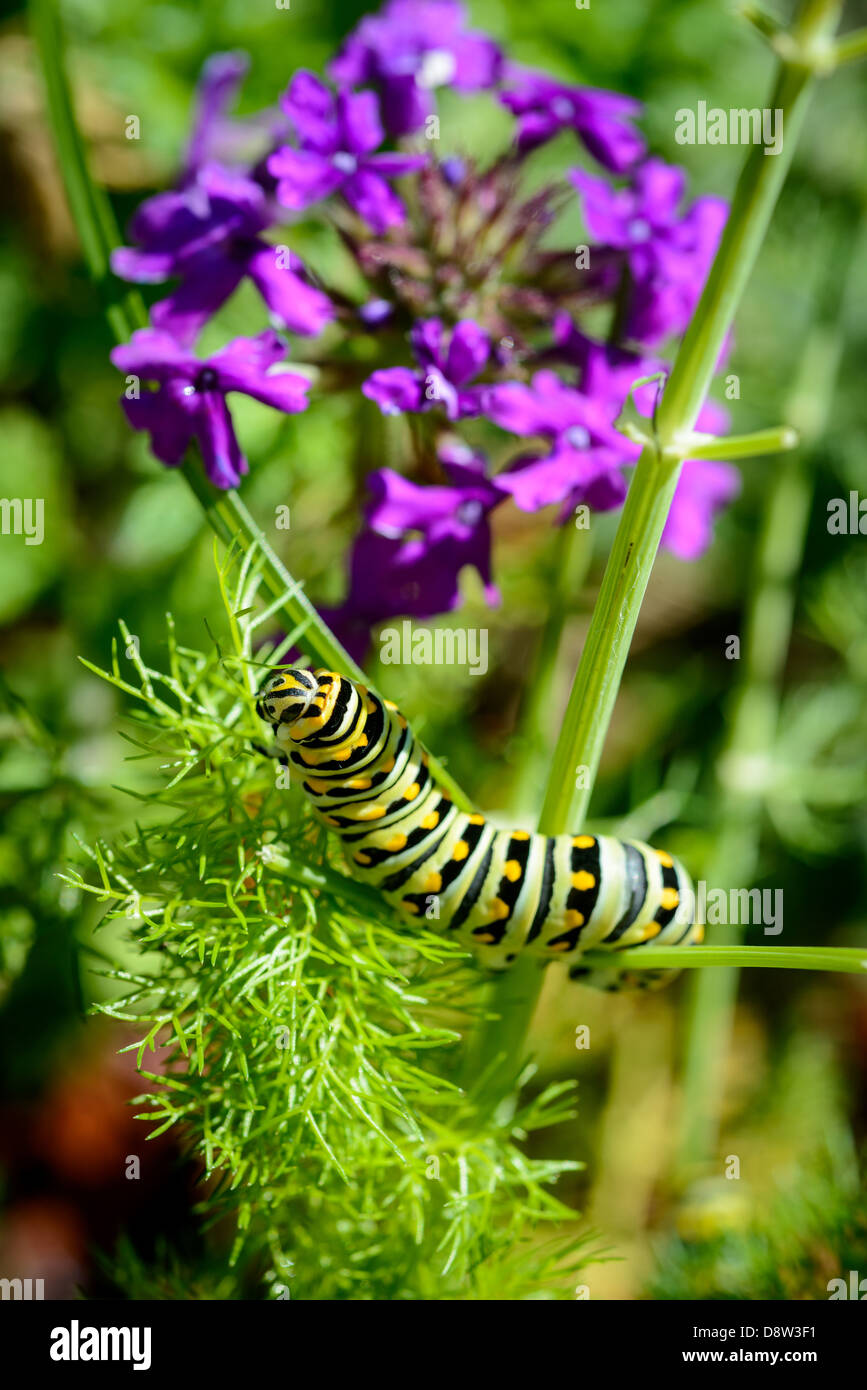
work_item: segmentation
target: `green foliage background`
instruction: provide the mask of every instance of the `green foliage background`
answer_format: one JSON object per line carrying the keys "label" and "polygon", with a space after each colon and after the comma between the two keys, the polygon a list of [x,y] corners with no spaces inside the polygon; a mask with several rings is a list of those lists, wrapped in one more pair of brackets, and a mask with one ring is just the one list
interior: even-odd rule
{"label": "green foliage background", "polygon": [[[130,699],[77,661],[105,667],[122,618],[151,668],[168,670],[165,611],[172,611],[177,646],[214,661],[214,640],[230,642],[211,537],[181,478],[157,466],[122,419],[104,322],[79,260],[41,112],[40,86],[22,15],[10,5],[0,30],[2,171],[9,198],[0,253],[0,495],[45,497],[46,543],[0,537],[0,609],[5,700],[0,767],[0,1070],[6,1114],[62,1127],[57,1078],[126,1042],[82,1020],[89,1005],[115,1000],[118,988],[96,973],[97,952],[122,955],[132,972],[149,937],[115,927],[93,936],[104,907],[58,876],[85,843],[134,835],[141,804],[115,787],[151,794],[155,783],[118,734]],[[594,1297],[824,1297],[827,1278],[867,1262],[863,1226],[853,1219],[867,1106],[867,996],[858,980],[760,972],[745,979],[729,1049],[717,1159],[685,1193],[670,1141],[679,1093],[683,984],[652,1000],[598,999],[551,976],[534,1029],[540,1069],[535,1084],[579,1078],[578,1117],[525,1139],[498,1131],[490,1141],[522,1166],[564,1162],[556,1197],[577,1214],[556,1229],[581,1241],[590,1228],[620,1260],[583,1271]],[[827,500],[866,487],[867,420],[861,378],[867,335],[867,256],[859,255],[848,277],[842,320],[831,330],[841,355],[829,426],[809,457],[813,498],[781,715],[774,790],[765,802],[758,884],[784,890],[786,944],[864,941],[864,810],[867,541],[827,533]],[[712,850],[715,760],[727,729],[737,663],[725,659],[726,637],[741,632],[763,499],[786,457],[745,464],[743,495],[718,526],[714,547],[694,566],[662,556],[648,595],[593,806],[597,825],[656,838],[684,857],[698,878]],[[172,179],[200,63],[215,50],[241,46],[253,58],[242,110],[272,102],[296,66],[321,68],[363,5],[142,4],[78,0],[64,5],[72,74],[97,171],[124,221],[140,198]],[[594,520],[583,585],[570,592],[561,661],[541,743],[521,732],[529,671],[558,570],[551,520],[508,513],[495,533],[495,568],[504,602],[491,612],[468,577],[465,622],[490,628],[490,669],[485,679],[409,667],[372,672],[481,805],[532,821],[615,519]],[[585,83],[627,91],[647,102],[645,128],[654,151],[688,166],[692,192],[731,193],[742,150],[675,146],[673,112],[700,99],[725,107],[762,105],[772,63],[766,48],[728,6],[705,0],[572,7],[558,0],[519,3],[474,3],[472,21],[504,42],[513,57]],[[742,383],[731,424],[739,433],[785,417],[811,321],[824,312],[846,250],[863,246],[867,161],[863,74],[852,68],[823,86],[740,317],[730,366]],[[339,396],[290,419],[239,399],[236,421],[253,469],[244,496],[314,599],[340,598],[366,470],[400,458],[401,439],[361,397]],[[342,1214],[327,1200],[314,1234],[336,1252],[352,1229],[355,1255],[323,1270],[302,1241],[293,1250],[301,1297],[569,1297],[572,1277],[539,1262],[536,1283],[498,1265],[489,1282],[475,1274],[469,1240],[444,1274],[439,1242],[455,1213],[447,1213],[431,1246],[415,1243],[412,1192],[425,1178],[430,1135],[417,1136],[410,1162],[372,1177]],[[163,1296],[262,1296],[280,1276],[285,1247],[267,1252],[265,1234],[247,1263],[227,1269],[235,1238],[212,1190],[214,1223],[204,1237],[168,1156],[147,1191],[147,1221],[119,1203],[113,1227],[88,1227],[78,1256],[80,1282]],[[3,1252],[35,1197],[81,1205],[75,1184],[12,1143],[0,1155],[7,1205]],[[491,101],[442,98],[442,149],[496,151],[508,125]],[[508,1183],[488,1231],[501,1247],[538,1215],[541,1188],[509,1201]],[[234,730],[217,765],[262,790],[266,778]],[[220,338],[261,327],[254,301],[240,293],[219,317]],[[314,218],[298,227],[292,246],[324,266],[335,251]],[[289,1233],[298,1202],[308,1225],[318,1218],[296,1174],[297,1190],[280,1189]],[[565,137],[540,158],[540,176],[575,160]],[[384,1210],[401,1213],[395,1224],[388,1260],[375,1222]],[[234,831],[228,802],[212,832],[228,854]],[[310,896],[293,898],[293,929],[317,917]],[[99,1273],[84,1251],[92,1238],[108,1250]],[[273,1173],[247,1197],[254,1222]],[[723,1180],[728,1154],[741,1156],[741,1182]],[[591,1026],[591,1051],[575,1050],[575,1027]],[[123,139],[127,115],[140,116],[141,141]],[[275,508],[290,504],[291,531],[274,528]],[[138,684],[121,643],[120,675]],[[577,213],[559,235],[582,239]],[[225,922],[222,949],[241,950]],[[203,787],[188,790],[201,814]]]}

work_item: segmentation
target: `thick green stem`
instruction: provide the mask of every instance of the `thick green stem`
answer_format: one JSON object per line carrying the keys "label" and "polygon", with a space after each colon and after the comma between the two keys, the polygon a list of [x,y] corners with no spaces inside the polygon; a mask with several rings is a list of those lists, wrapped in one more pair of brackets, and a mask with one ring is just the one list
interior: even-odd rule
{"label": "thick green stem", "polygon": [[771,968],[827,971],[867,975],[867,949],[849,948],[796,947],[724,945],[719,944],[698,949],[691,947],[656,947],[640,948],[630,952],[628,961],[618,961],[604,952],[587,952],[581,962],[595,969],[610,969],[619,965],[629,969],[694,969],[700,971],[699,980],[705,980],[704,970],[708,968],[708,977],[716,979],[732,973],[729,967]]}
{"label": "thick green stem", "polygon": [[[842,346],[848,264],[852,263],[853,229],[847,227],[833,267],[829,296],[831,325],[817,324],[808,335],[787,414],[797,424],[806,447],[803,455],[775,473],[767,501],[756,561],[756,571],[746,618],[740,682],[734,698],[729,734],[718,760],[717,817],[713,853],[705,868],[706,881],[714,888],[752,883],[759,855],[763,796],[760,768],[766,767],[776,736],[782,674],[790,642],[795,598],[795,583],[802,559],[812,493],[809,448],[821,438],[831,408]],[[723,1084],[723,1061],[728,1054],[739,976],[734,968],[696,977],[690,989],[686,1029],[682,1111],[678,1151],[679,1180],[685,1181],[709,1160],[716,1142]],[[730,925],[713,928],[714,947],[736,951],[742,934],[740,927]],[[746,947],[733,965],[750,964],[752,948]]]}
{"label": "thick green stem", "polygon": [[[84,256],[116,340],[122,342],[149,321],[140,296],[124,287],[111,273],[110,255],[121,239],[106,193],[92,179],[81,133],[76,120],[64,65],[62,29],[54,0],[30,0],[31,25],[44,76],[48,114],[71,211],[80,237]],[[363,679],[363,672],[340,644],[274,551],[236,491],[220,491],[210,484],[197,457],[189,457],[180,470],[199,501],[216,536],[227,545],[233,542],[247,552],[255,548],[261,558],[263,585],[274,600],[281,600],[280,611],[290,631],[300,630],[299,641],[316,665],[327,666],[355,679]],[[470,809],[469,799],[437,760],[431,757],[431,769],[438,774],[459,806]]]}
{"label": "thick green stem", "polygon": [[[752,271],[791,160],[815,78],[813,63],[837,26],[842,0],[802,0],[792,31],[789,55],[781,59],[770,105],[782,112],[784,146],[777,156],[767,156],[762,145],[753,146],[746,158],[719,248],[702,295],[679,350],[655,418],[655,441],[644,448],[633,476],[572,690],[553,761],[538,829],[548,835],[578,830],[584,821],[632,638],[679,476],[678,446],[694,427],[745,286]],[[511,1008],[508,1048],[498,1073],[504,1079],[517,1073],[525,1045],[522,1029],[529,1025],[541,986],[540,972],[526,972],[526,995],[515,1003],[515,982],[502,986]],[[489,1051],[504,1052],[493,1026],[489,1031]]]}

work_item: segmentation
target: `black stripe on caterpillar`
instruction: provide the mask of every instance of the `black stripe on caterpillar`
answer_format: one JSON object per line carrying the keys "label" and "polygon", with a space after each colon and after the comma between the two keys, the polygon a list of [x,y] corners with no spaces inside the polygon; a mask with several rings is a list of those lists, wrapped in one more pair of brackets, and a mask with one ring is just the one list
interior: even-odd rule
{"label": "black stripe on caterpillar", "polygon": [[506,969],[523,950],[544,959],[567,960],[572,977],[601,988],[645,987],[665,981],[674,971],[591,971],[580,962],[586,950],[618,952],[649,943],[690,944],[700,942],[704,928],[692,922],[693,889],[687,873],[672,856],[640,842],[584,834],[551,836],[497,829],[481,815],[462,812],[429,770],[429,757],[396,706],[334,671],[282,668],[264,683],[257,704],[257,713],[273,726],[280,754],[297,775],[318,819],[341,838],[352,875],[376,888],[402,915],[435,920],[474,949],[480,962],[491,969]]}

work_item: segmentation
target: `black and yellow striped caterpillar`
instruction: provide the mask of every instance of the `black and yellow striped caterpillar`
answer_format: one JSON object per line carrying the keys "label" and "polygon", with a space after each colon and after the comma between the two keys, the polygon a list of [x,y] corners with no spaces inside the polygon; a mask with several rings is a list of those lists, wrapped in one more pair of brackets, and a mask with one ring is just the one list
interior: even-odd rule
{"label": "black and yellow striped caterpillar", "polygon": [[430,770],[428,756],[397,707],[333,671],[283,668],[264,682],[256,712],[274,727],[279,754],[297,773],[319,819],[342,839],[352,875],[374,886],[391,905],[409,917],[435,919],[474,949],[482,963],[495,970],[509,966],[521,951],[571,962],[570,976],[602,988],[646,987],[666,980],[673,972],[592,971],[580,964],[584,951],[619,951],[647,943],[684,944],[701,941],[703,928],[692,921],[693,890],[687,874],[672,856],[641,843],[585,834],[549,836],[494,828],[482,815],[462,812]]}

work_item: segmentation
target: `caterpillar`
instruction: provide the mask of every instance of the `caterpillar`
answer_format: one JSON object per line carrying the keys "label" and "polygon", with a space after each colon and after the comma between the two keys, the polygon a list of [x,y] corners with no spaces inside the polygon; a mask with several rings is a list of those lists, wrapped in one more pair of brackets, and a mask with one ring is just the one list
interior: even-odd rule
{"label": "caterpillar", "polygon": [[406,918],[436,920],[474,950],[480,963],[496,970],[508,968],[522,950],[544,959],[567,960],[571,977],[603,989],[643,988],[666,982],[676,971],[592,970],[580,963],[586,950],[613,952],[648,943],[691,944],[701,941],[704,927],[693,922],[694,895],[688,874],[674,858],[643,843],[587,834],[550,836],[496,828],[483,815],[461,811],[430,769],[429,756],[396,706],[356,682],[331,671],[282,668],[265,681],[256,703],[257,714],[274,728],[278,757],[297,772],[317,818],[342,840],[352,876],[373,886]]}

